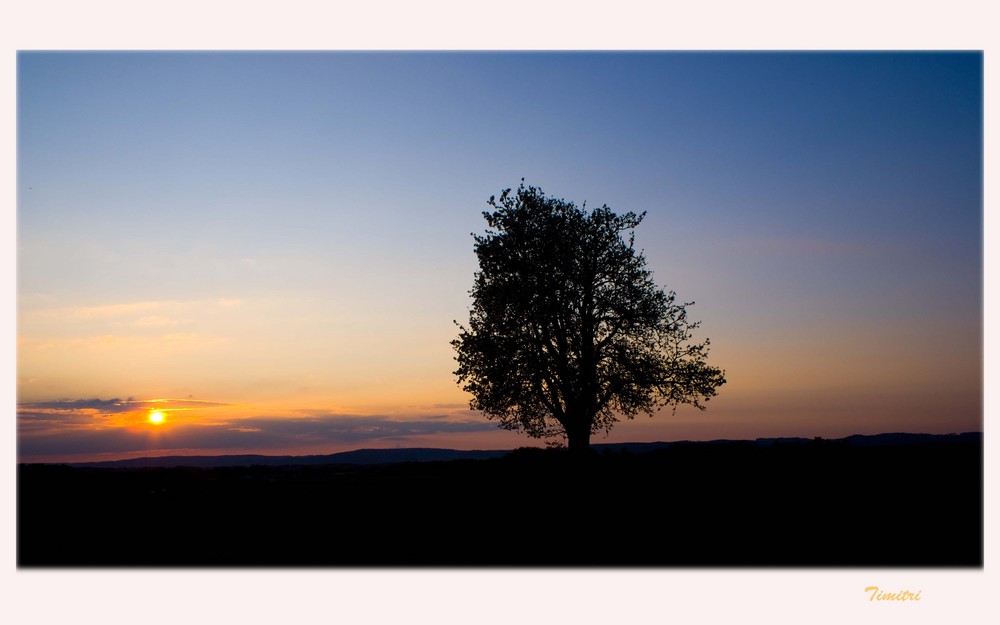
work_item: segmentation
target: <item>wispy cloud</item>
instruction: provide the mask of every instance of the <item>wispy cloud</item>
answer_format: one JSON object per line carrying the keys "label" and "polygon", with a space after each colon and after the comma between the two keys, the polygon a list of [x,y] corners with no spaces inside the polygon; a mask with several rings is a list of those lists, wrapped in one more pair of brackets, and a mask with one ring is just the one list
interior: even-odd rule
{"label": "wispy cloud", "polygon": [[149,350],[199,347],[203,349],[225,340],[220,334],[233,325],[234,309],[243,305],[243,300],[235,298],[213,298],[193,300],[148,300],[93,306],[47,307],[41,308],[24,305],[20,311],[18,334],[19,348],[26,353],[57,349],[84,349]]}
{"label": "wispy cloud", "polygon": [[133,398],[123,400],[116,398],[104,400],[95,398],[91,399],[63,400],[36,402],[18,403],[19,413],[22,409],[29,410],[47,410],[71,412],[89,409],[107,412],[121,412],[134,409]]}
{"label": "wispy cloud", "polygon": [[173,408],[185,407],[194,408],[201,408],[231,406],[235,404],[224,402],[190,399],[157,398],[157,399],[140,400],[136,403],[153,404],[160,405],[167,404]]}
{"label": "wispy cloud", "polygon": [[81,428],[99,429],[104,428],[113,429],[121,427],[122,422],[110,418],[115,416],[135,412],[143,412],[154,408],[166,411],[184,411],[196,409],[206,409],[232,405],[227,403],[187,399],[136,399],[130,398],[58,400],[20,403],[17,408],[17,426],[19,434],[43,432],[56,433],[76,432]]}
{"label": "wispy cloud", "polygon": [[19,403],[17,411],[17,427],[19,436],[40,433],[63,432],[61,433],[78,432],[83,428],[104,428],[111,422],[110,417],[141,409],[141,402],[134,402],[131,398],[124,400],[117,398],[104,400],[95,398],[91,399],[63,400]]}
{"label": "wispy cloud", "polygon": [[45,318],[80,319],[110,319],[145,314],[170,308],[174,308],[185,305],[177,301],[137,301],[133,302],[93,306],[85,306],[54,308],[44,309],[33,311],[33,315]]}
{"label": "wispy cloud", "polygon": [[169,318],[165,315],[215,308],[231,308],[242,305],[243,301],[237,298],[216,298],[212,299],[188,300],[148,300],[92,306],[78,306],[35,309],[27,312],[28,316],[56,320],[93,320],[154,319]]}
{"label": "wispy cloud", "polygon": [[90,410],[105,413],[117,413],[140,409],[154,405],[168,405],[172,407],[216,407],[232,405],[228,403],[202,400],[161,398],[151,399],[136,399],[130,397],[123,400],[119,398],[103,399],[66,399],[37,402],[23,402],[18,404],[18,414],[23,411],[40,410],[63,412],[75,412],[83,410]]}
{"label": "wispy cloud", "polygon": [[102,349],[112,347],[123,347],[146,350],[172,348],[204,347],[225,342],[224,338],[207,336],[193,332],[175,332],[149,336],[139,336],[120,334],[105,334],[82,337],[41,339],[33,337],[18,337],[18,347],[21,352],[31,352],[58,349]]}
{"label": "wispy cloud", "polygon": [[142,328],[157,328],[174,326],[186,323],[186,321],[178,319],[161,316],[145,316],[131,322],[131,326]]}
{"label": "wispy cloud", "polygon": [[82,428],[86,428],[101,425],[100,421],[107,420],[108,414],[89,409],[83,409],[69,412],[65,411],[35,410],[18,410],[18,420],[17,427],[19,435],[29,435],[33,433],[44,433],[77,431]]}

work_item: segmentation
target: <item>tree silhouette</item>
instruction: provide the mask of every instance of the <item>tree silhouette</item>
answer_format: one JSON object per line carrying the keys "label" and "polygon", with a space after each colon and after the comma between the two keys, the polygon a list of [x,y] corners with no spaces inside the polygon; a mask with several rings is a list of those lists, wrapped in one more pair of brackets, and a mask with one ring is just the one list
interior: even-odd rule
{"label": "tree silhouette", "polygon": [[459,367],[455,372],[463,389],[473,395],[470,406],[506,429],[522,431],[535,438],[564,435],[571,452],[588,450],[591,433],[610,430],[620,417],[632,418],[640,412],[651,415],[663,406],[689,404],[701,409],[725,381],[724,372],[706,363],[710,340],[693,343],[691,331],[700,324],[688,320],[686,307],[694,302],[677,303],[674,291],[665,292],[655,285],[642,253],[634,249],[634,230],[646,215],[629,212],[619,216],[606,206],[589,211],[564,200],[545,196],[542,190],[522,183],[517,190],[508,189],[487,202],[494,209],[483,213],[489,227],[483,235],[473,235],[479,264],[470,293],[473,299],[468,328],[459,324],[460,334],[452,342]]}

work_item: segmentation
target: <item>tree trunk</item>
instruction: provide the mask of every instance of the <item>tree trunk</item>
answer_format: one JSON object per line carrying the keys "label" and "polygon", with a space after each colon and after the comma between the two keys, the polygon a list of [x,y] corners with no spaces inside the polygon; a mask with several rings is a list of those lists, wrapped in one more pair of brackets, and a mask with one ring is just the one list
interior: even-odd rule
{"label": "tree trunk", "polygon": [[590,450],[590,423],[574,423],[571,427],[567,428],[567,438],[568,450],[575,456],[586,456]]}

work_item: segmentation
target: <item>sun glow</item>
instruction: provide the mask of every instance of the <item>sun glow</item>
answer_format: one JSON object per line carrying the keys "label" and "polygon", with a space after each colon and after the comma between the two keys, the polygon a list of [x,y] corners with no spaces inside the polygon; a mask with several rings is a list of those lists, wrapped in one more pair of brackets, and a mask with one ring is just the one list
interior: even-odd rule
{"label": "sun glow", "polygon": [[159,424],[163,423],[165,418],[162,412],[155,410],[151,411],[148,417],[148,421],[154,424]]}

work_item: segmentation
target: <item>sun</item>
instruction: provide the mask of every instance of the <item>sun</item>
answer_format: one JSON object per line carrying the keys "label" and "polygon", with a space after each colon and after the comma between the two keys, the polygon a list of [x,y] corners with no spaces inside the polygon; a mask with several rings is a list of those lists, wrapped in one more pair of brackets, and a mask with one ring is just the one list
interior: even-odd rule
{"label": "sun", "polygon": [[163,423],[165,418],[162,412],[155,410],[151,411],[148,417],[148,421],[154,424],[159,424]]}

